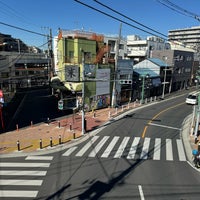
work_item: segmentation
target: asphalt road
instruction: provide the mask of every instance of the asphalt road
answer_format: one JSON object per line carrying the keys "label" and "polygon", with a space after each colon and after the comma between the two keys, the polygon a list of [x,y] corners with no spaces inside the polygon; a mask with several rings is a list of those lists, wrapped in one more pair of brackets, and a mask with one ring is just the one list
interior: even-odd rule
{"label": "asphalt road", "polygon": [[185,104],[185,95],[174,99],[169,100],[147,107],[139,109],[121,119],[112,122],[99,133],[88,140],[76,146],[64,151],[50,155],[48,156],[53,156],[52,162],[38,195],[39,199],[79,199],[83,200],[88,199],[134,199],[149,200],[164,199],[168,200],[187,199],[199,199],[200,191],[199,193],[200,175],[188,164],[181,140],[180,130],[185,117],[192,112],[192,107]]}

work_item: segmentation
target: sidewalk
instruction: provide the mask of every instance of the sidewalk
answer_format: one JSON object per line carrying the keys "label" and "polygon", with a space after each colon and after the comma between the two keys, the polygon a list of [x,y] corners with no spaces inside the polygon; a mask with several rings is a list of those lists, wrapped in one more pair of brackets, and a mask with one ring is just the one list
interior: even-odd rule
{"label": "sidewalk", "polygon": [[[83,137],[86,135],[82,136],[82,113],[77,113],[75,114],[64,117],[57,119],[49,120],[49,123],[32,124],[28,127],[19,129],[20,127],[14,131],[4,133],[0,135],[0,155],[19,152],[29,153],[37,151],[42,150],[53,148],[63,145],[72,141],[78,138]],[[108,121],[112,118],[124,112],[140,106],[140,104],[134,102],[120,107],[115,109],[116,108],[108,108],[96,110],[95,112],[86,112],[85,114],[87,133],[92,131],[96,129]]]}

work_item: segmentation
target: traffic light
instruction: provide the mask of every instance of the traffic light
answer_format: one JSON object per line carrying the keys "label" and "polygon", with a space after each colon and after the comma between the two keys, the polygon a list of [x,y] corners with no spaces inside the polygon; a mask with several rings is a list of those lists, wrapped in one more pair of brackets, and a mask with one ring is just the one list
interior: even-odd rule
{"label": "traffic light", "polygon": [[122,84],[132,84],[132,80],[120,80],[119,83]]}

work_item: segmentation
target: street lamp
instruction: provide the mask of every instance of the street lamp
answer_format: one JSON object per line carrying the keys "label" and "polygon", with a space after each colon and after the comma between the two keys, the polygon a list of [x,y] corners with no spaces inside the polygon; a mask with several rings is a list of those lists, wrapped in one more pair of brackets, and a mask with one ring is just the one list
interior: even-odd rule
{"label": "street lamp", "polygon": [[148,74],[143,75],[141,76],[142,80],[142,87],[141,98],[141,102],[143,105],[144,101],[144,92],[145,82],[145,78],[149,78],[150,75]]}

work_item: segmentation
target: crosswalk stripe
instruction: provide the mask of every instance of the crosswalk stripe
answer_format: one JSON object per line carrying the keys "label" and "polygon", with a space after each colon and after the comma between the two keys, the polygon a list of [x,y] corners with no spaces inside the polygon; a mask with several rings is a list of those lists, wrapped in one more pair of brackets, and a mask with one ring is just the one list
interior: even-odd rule
{"label": "crosswalk stripe", "polygon": [[70,148],[66,151],[66,152],[61,155],[65,156],[68,156],[72,154],[77,148],[77,146],[75,146]]}
{"label": "crosswalk stripe", "polygon": [[93,144],[99,137],[100,136],[95,136],[93,137],[92,137],[88,143],[75,155],[80,157],[81,156],[83,156],[83,155]]}
{"label": "crosswalk stripe", "polygon": [[142,151],[140,157],[140,159],[147,159],[148,157],[148,153],[150,142],[150,138],[146,138],[145,137],[143,146]]}
{"label": "crosswalk stripe", "polygon": [[37,196],[38,192],[39,191],[29,191],[25,190],[27,191],[19,190],[0,190],[0,197],[16,197],[14,198],[18,197],[27,198],[25,197],[29,198],[27,197],[31,198],[35,198]]}
{"label": "crosswalk stripe", "polygon": [[0,179],[0,185],[20,185],[35,186],[41,186],[43,181],[44,180],[30,180],[14,179]]}
{"label": "crosswalk stripe", "polygon": [[155,141],[154,149],[153,160],[160,160],[161,148],[161,138],[156,138]]}
{"label": "crosswalk stripe", "polygon": [[89,155],[89,157],[95,157],[96,155],[103,146],[105,143],[109,138],[109,136],[104,136],[106,137],[103,137],[101,141],[96,145]]}
{"label": "crosswalk stripe", "polygon": [[117,151],[115,155],[114,154],[114,158],[120,158],[121,157],[126,146],[130,138],[131,137],[124,137],[124,138],[121,144],[120,145],[120,146]]}
{"label": "crosswalk stripe", "polygon": [[31,168],[35,167],[46,168],[50,166],[50,163],[26,163],[12,162],[0,162],[0,167],[31,167]]}
{"label": "crosswalk stripe", "polygon": [[[109,141],[110,137],[111,136],[103,136],[100,141],[100,136],[93,136],[95,137],[91,137],[90,141],[83,146],[75,155],[80,157],[84,155],[89,149],[93,149],[88,153],[88,157],[95,157],[102,148],[103,154],[99,157],[106,158],[110,155],[117,143],[119,143],[120,137],[121,136],[114,136],[111,141]],[[137,152],[138,146],[141,142],[142,149],[140,155],[137,155],[141,159],[148,159],[149,155],[149,151],[151,140],[155,140],[152,156],[152,160],[159,160],[161,159],[162,143],[162,138],[157,138],[153,139],[146,137],[142,142],[140,137],[135,137],[130,147],[127,157],[127,159],[136,159],[136,154]],[[173,161],[174,157],[173,156],[173,152],[172,139],[165,139],[165,148],[166,158],[164,158],[168,161]],[[119,146],[114,155],[114,158],[120,158],[122,155],[131,137],[124,137],[119,145]],[[186,158],[183,144],[181,139],[177,139],[176,141],[177,151],[178,157],[180,161],[186,161]],[[78,149],[78,146],[76,146],[69,148],[64,154],[63,152],[63,156],[68,156],[70,155]],[[95,144],[94,143],[98,141],[99,138],[99,142]],[[0,162],[0,166],[2,165]],[[107,147],[106,145],[107,142]]]}
{"label": "crosswalk stripe", "polygon": [[179,159],[181,161],[186,161],[186,158],[183,146],[182,140],[180,139],[178,139],[176,140],[177,144]]}
{"label": "crosswalk stripe", "polygon": [[53,156],[28,156],[24,159],[27,160],[52,160],[53,158]]}
{"label": "crosswalk stripe", "polygon": [[172,161],[173,159],[172,145],[172,140],[170,139],[166,139],[166,160]]}
{"label": "crosswalk stripe", "polygon": [[30,170],[32,171],[26,170],[0,170],[0,176],[8,175],[17,176],[45,176],[47,172],[48,171],[36,171]]}
{"label": "crosswalk stripe", "polygon": [[131,146],[129,153],[127,157],[127,159],[134,159],[136,153],[137,147],[139,143],[140,139],[139,137],[135,137]]}
{"label": "crosswalk stripe", "polygon": [[112,140],[109,145],[101,156],[101,157],[106,158],[109,156],[115,145],[119,139],[120,137],[119,136],[115,136]]}

